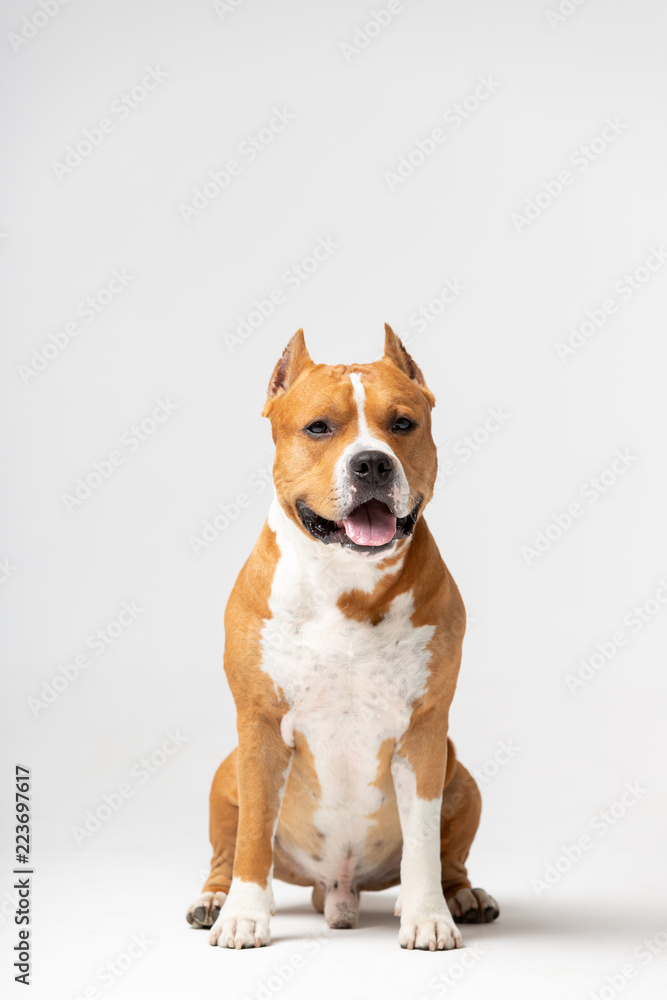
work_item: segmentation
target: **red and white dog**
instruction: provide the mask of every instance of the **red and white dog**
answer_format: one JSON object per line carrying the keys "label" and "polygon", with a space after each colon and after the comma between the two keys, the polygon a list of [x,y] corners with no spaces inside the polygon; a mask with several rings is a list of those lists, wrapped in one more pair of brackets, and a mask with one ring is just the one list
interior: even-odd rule
{"label": "red and white dog", "polygon": [[401,884],[395,913],[400,914],[399,942],[403,947],[437,950],[462,946],[456,922],[485,922],[498,917],[498,905],[484,890],[472,888],[464,865],[479,821],[480,797],[475,781],[457,759],[448,735],[448,715],[457,682],[465,624],[464,604],[422,515],[434,489],[437,461],[431,430],[432,395],[420,370],[391,329],[386,327],[385,355],[375,363],[331,366],[312,363],[301,330],[292,338],[273,372],[263,413],[271,420],[276,449],[274,476],[276,492],[266,524],[232,591],[226,610],[225,670],[237,709],[238,746],[218,768],[210,796],[211,874],[186,916],[193,926],[210,927],[210,943],[232,948],[268,945],[270,916],[274,911],[272,877],[313,888],[313,904],[331,927],[348,928],[356,924],[360,893]]}

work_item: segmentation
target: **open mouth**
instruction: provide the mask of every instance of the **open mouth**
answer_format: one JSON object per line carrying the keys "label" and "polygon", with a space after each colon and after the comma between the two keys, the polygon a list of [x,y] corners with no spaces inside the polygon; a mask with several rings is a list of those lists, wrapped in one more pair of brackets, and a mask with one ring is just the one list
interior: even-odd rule
{"label": "open mouth", "polygon": [[324,518],[300,501],[296,504],[303,524],[312,536],[326,544],[336,543],[358,551],[378,552],[390,547],[394,541],[411,535],[418,516],[421,500],[419,500],[411,512],[403,518],[397,518],[383,501],[373,498],[354,508],[345,518],[335,521]]}

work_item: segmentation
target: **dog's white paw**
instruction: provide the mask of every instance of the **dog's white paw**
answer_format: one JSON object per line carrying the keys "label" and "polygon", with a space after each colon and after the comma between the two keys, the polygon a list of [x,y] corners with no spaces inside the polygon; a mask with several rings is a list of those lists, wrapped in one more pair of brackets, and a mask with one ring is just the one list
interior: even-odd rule
{"label": "dog's white paw", "polygon": [[442,909],[424,910],[418,913],[403,908],[399,933],[399,944],[403,947],[408,949],[447,950],[462,947],[463,943],[461,935],[457,928],[449,911],[446,906]]}
{"label": "dog's white paw", "polygon": [[228,948],[239,949],[268,945],[270,941],[269,923],[271,914],[274,910],[271,890],[252,883],[246,883],[234,880],[224,905],[211,929],[209,940],[211,945]]}
{"label": "dog's white paw", "polygon": [[225,893],[221,891],[206,891],[201,894],[201,896],[191,903],[186,912],[186,919],[193,927],[198,929],[211,927],[215,922],[227,897]]}
{"label": "dog's white paw", "polygon": [[250,913],[246,912],[230,913],[222,911],[211,930],[209,939],[211,944],[223,947],[238,949],[268,945],[270,941],[269,924],[269,914]]}

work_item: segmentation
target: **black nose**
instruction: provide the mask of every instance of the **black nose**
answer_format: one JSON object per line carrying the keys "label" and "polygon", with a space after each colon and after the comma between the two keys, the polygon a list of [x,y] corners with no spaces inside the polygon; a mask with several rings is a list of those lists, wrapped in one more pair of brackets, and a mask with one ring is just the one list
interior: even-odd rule
{"label": "black nose", "polygon": [[379,451],[364,451],[356,454],[349,460],[349,467],[354,476],[369,484],[382,485],[386,484],[394,469],[394,463],[388,455]]}

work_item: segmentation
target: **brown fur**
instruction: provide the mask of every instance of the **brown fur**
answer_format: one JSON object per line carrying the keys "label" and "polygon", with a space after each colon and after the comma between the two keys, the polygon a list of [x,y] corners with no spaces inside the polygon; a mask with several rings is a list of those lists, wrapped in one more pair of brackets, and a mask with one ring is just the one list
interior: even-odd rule
{"label": "brown fur", "polygon": [[[321,791],[312,755],[304,736],[296,731],[293,752],[283,741],[279,725],[289,706],[261,666],[261,631],[271,615],[268,602],[279,552],[273,532],[266,523],[255,547],[237,579],[226,609],[225,669],[237,709],[238,746],[216,771],[210,798],[210,829],[213,854],[211,873],[203,889],[228,891],[233,876],[266,886],[273,861],[277,878],[296,884],[311,884],[295,863],[290,849],[295,847],[316,858],[323,839],[313,819]],[[380,745],[375,783],[385,798],[372,819],[366,846],[366,872],[359,889],[379,889],[398,884],[402,838],[390,766],[394,752],[406,757],[415,773],[418,796],[429,800],[443,795],[441,818],[442,883],[447,899],[471,885],[464,866],[480,817],[480,796],[475,782],[459,762],[447,734],[449,710],[457,681],[465,623],[464,603],[421,515],[411,541],[398,543],[396,552],[385,561],[388,571],[372,594],[354,590],[342,595],[337,604],[344,615],[377,625],[396,596],[408,589],[414,594],[413,624],[436,626],[431,642],[430,675],[425,693],[413,706],[410,725],[397,747],[391,739]],[[370,365],[330,366],[312,363],[300,330],[290,342],[272,375],[264,414],[270,416],[277,448],[274,475],[279,500],[288,517],[303,531],[295,503],[301,500],[327,518],[335,517],[331,497],[331,470],[339,454],[358,434],[350,372],[363,375],[368,423],[375,436],[389,440],[390,426],[399,414],[414,418],[419,428],[408,437],[390,439],[416,495],[431,499],[436,470],[436,451],[431,437],[430,412],[435,400],[417,366],[388,327],[384,358]],[[341,429],[330,441],[316,441],[301,432],[305,424],[321,418]],[[271,832],[279,810],[279,788],[291,754],[293,759],[272,851]],[[322,887],[315,886],[314,902],[319,910],[323,905]]]}

